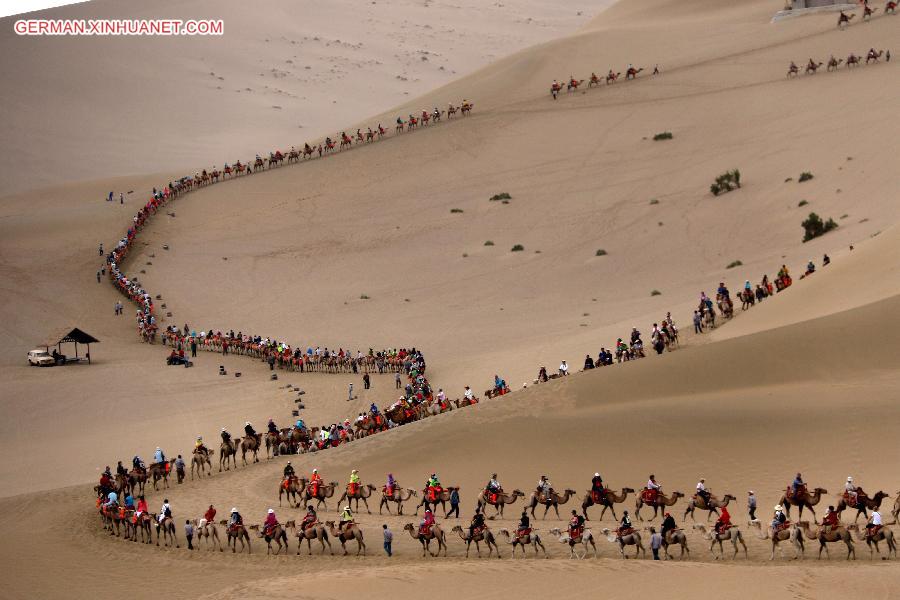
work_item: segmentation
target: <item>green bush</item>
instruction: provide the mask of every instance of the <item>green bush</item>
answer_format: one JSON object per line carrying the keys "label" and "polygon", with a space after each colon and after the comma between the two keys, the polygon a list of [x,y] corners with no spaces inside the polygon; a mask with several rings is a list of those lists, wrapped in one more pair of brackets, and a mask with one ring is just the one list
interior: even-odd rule
{"label": "green bush", "polygon": [[650,205],[657,205],[659,204],[659,200],[655,198],[654,198],[649,201]]}
{"label": "green bush", "polygon": [[741,187],[740,179],[741,175],[739,169],[733,169],[735,170],[728,171],[717,177],[714,183],[710,185],[710,190],[715,196],[732,191],[733,190]]}
{"label": "green bush", "polygon": [[662,132],[655,135],[654,134],[653,141],[668,140],[673,139],[673,135],[671,132],[665,131],[667,132]]}
{"label": "green bush", "polygon": [[595,254],[595,256],[599,256],[598,257],[607,255],[607,251],[604,249],[598,249]]}
{"label": "green bush", "polygon": [[495,245],[493,241],[489,240],[487,240],[486,242],[485,240],[484,246],[493,246]]}
{"label": "green bush", "polygon": [[798,207],[802,207],[807,205],[809,203],[805,200],[801,200],[798,204]]}
{"label": "green bush", "polygon": [[809,172],[802,172],[799,177],[797,181],[801,183],[810,180],[814,178],[813,174]]}
{"label": "green bush", "polygon": [[801,226],[804,228],[804,232],[803,243],[820,236],[838,227],[838,224],[829,218],[827,222],[823,222],[821,218],[814,212],[809,214],[808,218],[802,222]]}
{"label": "green bush", "polygon": [[449,211],[452,213],[462,213],[464,212],[463,209],[455,208],[454,208]]}
{"label": "green bush", "polygon": [[501,193],[500,193],[493,196],[488,200],[492,201],[509,200],[512,198],[510,194],[505,192]]}
{"label": "green bush", "polygon": [[520,244],[515,244],[511,249],[512,252],[516,252],[523,251],[525,247]]}
{"label": "green bush", "polygon": [[655,290],[655,289],[651,292],[651,296],[657,296],[661,295],[661,292],[659,290]]}
{"label": "green bush", "polygon": [[736,268],[734,267],[742,266],[743,264],[741,260],[736,260],[729,263],[726,267],[726,269]]}
{"label": "green bush", "polygon": [[371,298],[369,296],[365,294],[361,294],[360,299],[363,300],[367,300]]}

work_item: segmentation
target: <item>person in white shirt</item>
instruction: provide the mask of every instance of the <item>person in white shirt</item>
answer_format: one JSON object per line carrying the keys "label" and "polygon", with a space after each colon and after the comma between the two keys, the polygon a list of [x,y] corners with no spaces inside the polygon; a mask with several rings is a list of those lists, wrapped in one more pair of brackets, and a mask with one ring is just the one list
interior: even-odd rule
{"label": "person in white shirt", "polygon": [[471,401],[475,398],[474,397],[473,393],[469,386],[465,386],[465,393],[464,395],[467,400]]}
{"label": "person in white shirt", "polygon": [[661,489],[661,485],[656,482],[655,476],[651,474],[648,481],[646,486],[647,490],[650,490],[654,500],[658,495]]}
{"label": "person in white shirt", "polygon": [[705,479],[701,477],[696,486],[696,491],[697,495],[703,498],[705,504],[709,507],[710,497],[710,493],[705,486]]}
{"label": "person in white shirt", "polygon": [[849,504],[855,507],[858,497],[857,491],[857,487],[854,485],[852,476],[848,476],[847,481],[845,485],[845,491],[847,492]]}
{"label": "person in white shirt", "polygon": [[159,523],[162,523],[166,517],[171,517],[172,515],[171,508],[168,499],[166,498],[163,503],[159,513],[158,518]]}
{"label": "person in white shirt", "polygon": [[437,399],[439,403],[443,403],[446,399],[446,396],[442,389],[439,389],[439,391],[437,395]]}
{"label": "person in white shirt", "polygon": [[562,376],[567,376],[568,374],[568,366],[565,360],[564,359],[559,367],[559,374]]}

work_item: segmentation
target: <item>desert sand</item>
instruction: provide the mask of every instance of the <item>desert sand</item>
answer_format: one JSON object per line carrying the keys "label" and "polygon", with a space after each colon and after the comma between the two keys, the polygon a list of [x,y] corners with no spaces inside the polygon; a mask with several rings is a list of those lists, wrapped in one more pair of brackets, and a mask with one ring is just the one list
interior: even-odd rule
{"label": "desert sand", "polygon": [[[276,12],[245,17],[248,39],[205,48],[203,63],[178,43],[169,48],[184,94],[146,95],[141,87],[168,75],[145,64],[153,42],[136,41],[132,56],[58,65],[62,79],[39,79],[3,61],[4,74],[23,84],[3,89],[4,164],[13,165],[0,204],[0,316],[6,341],[0,354],[4,409],[0,427],[3,596],[240,597],[289,593],[321,598],[351,591],[378,598],[399,595],[531,597],[599,590],[630,598],[663,592],[680,598],[715,592],[729,598],[892,597],[900,578],[895,562],[870,561],[865,544],[857,544],[858,561],[815,561],[815,543],[797,563],[790,549],[770,564],[770,546],[747,528],[746,491],[755,489],[764,521],[797,470],[833,502],[849,474],[868,490],[896,495],[900,378],[894,345],[900,296],[895,107],[900,90],[896,61],[787,79],[787,65],[890,46],[898,21],[887,15],[838,31],[831,13],[769,24],[774,7],[767,2],[623,0],[588,21],[596,5],[560,10],[533,2],[526,7],[546,21],[539,37],[518,29],[525,5],[507,4],[507,46],[483,39],[453,59],[457,74],[411,72],[410,83],[346,89],[337,106],[316,95],[300,109],[236,119],[254,101],[262,114],[272,99],[218,101],[216,84],[188,82],[227,63],[249,81],[260,66],[245,56],[265,53],[261,34],[286,20]],[[188,453],[197,434],[214,441],[221,426],[290,422],[288,382],[307,390],[307,423],[329,423],[394,399],[392,375],[375,376],[367,392],[356,375],[286,374],[271,382],[267,366],[245,358],[200,354],[193,369],[168,369],[162,348],[139,343],[131,314],[114,318],[115,290],[96,281],[99,242],[111,248],[153,186],[197,169],[377,123],[464,98],[476,103],[472,115],[314,161],[211,186],[176,200],[142,232],[126,266],[174,313],[164,324],[249,331],[307,345],[361,349],[416,345],[426,353],[429,380],[456,398],[468,384],[480,394],[499,373],[516,393],[313,455],[291,457],[298,470],[343,483],[352,468],[376,486],[392,471],[404,486],[419,488],[432,471],[462,490],[463,526],[489,474],[529,495],[541,473],[581,497],[598,469],[613,488],[640,488],[653,472],[668,490],[689,493],[700,476],[718,493],[738,497],[732,516],[747,538],[750,557],[716,564],[699,534],[688,531],[691,558],[676,562],[624,561],[599,532],[615,521],[592,522],[601,558],[575,562],[547,530],[562,526],[574,500],[560,508],[563,519],[536,520],[551,560],[495,560],[468,558],[454,533],[447,558],[428,559],[401,528],[417,518],[357,514],[369,548],[366,558],[294,555],[267,557],[257,538],[251,556],[144,547],[111,538],[101,530],[90,490],[104,466],[164,447],[169,455]],[[222,516],[237,505],[249,523],[259,523],[273,504],[282,520],[301,517],[301,510],[275,505],[284,456],[148,495],[152,511],[168,496],[177,520],[198,517],[211,502]],[[574,368],[636,327],[646,334],[670,310],[683,335],[677,351],[533,386],[538,367],[566,360]],[[710,332],[693,336],[689,319],[701,292],[772,276],[783,263],[795,274],[794,286]],[[103,88],[80,89],[65,101],[74,116],[59,115],[53,104],[28,104],[29,93],[58,90],[67,77],[108,79],[141,114],[135,119],[114,111],[117,134],[92,126],[97,143],[84,153],[84,117]],[[58,327],[78,326],[99,338],[93,365],[38,370],[24,366],[24,354]],[[368,46],[439,38],[448,61],[451,35],[412,34],[402,26],[409,9],[399,4],[381,18],[381,38],[357,21],[354,36],[320,35]],[[549,98],[549,82],[622,70],[629,63],[645,68],[638,79]],[[445,11],[432,22],[479,39],[473,8],[427,4]],[[812,211],[838,222],[838,229],[804,244],[800,222]],[[717,198],[708,192],[715,175],[740,167],[743,188]],[[381,550],[381,523],[393,528],[395,556],[387,560]],[[308,44],[295,52],[320,67],[331,61]],[[375,52],[390,74],[411,57]],[[124,205],[101,200],[109,190],[131,191]],[[24,45],[4,31],[0,44],[22,53]],[[56,10],[108,11],[103,2]],[[19,129],[41,122],[42,134],[23,138]],[[798,279],[810,258],[820,267],[810,278]],[[514,527],[517,509],[490,527]],[[512,195],[508,204],[487,200],[501,191]],[[356,80],[380,78],[363,65]],[[217,376],[220,363],[242,378]],[[672,141],[651,141],[661,131],[673,132]],[[310,35],[306,26],[278,42]],[[143,145],[152,131],[168,141]],[[138,64],[147,77],[125,77]],[[203,107],[201,120],[182,106]],[[332,501],[322,520],[338,517]],[[359,398],[345,401],[350,381]],[[141,16],[171,8],[151,5]]]}

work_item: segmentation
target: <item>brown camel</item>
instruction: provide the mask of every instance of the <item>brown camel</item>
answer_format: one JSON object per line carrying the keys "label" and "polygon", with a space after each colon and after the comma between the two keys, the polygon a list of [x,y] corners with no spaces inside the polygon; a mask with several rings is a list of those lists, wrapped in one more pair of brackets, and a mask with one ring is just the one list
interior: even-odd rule
{"label": "brown camel", "polygon": [[627,69],[626,74],[626,80],[632,79],[636,79],[637,75],[645,69],[643,68],[636,68],[638,69],[632,68]]}
{"label": "brown camel", "polygon": [[420,507],[425,507],[425,509],[429,509],[433,503],[436,509],[437,503],[440,503],[445,514],[446,519],[447,512],[446,503],[449,502],[451,494],[455,490],[457,491],[461,488],[452,486],[448,486],[435,495],[434,500],[429,500],[429,493],[427,489],[423,490],[423,496],[421,502],[416,507],[415,515]]}
{"label": "brown camel", "polygon": [[282,496],[286,497],[289,503],[293,503],[295,507],[300,507],[300,500],[298,496],[302,495],[308,484],[308,480],[304,478],[295,476],[287,480],[281,480],[279,484],[279,506],[282,506]]}
{"label": "brown camel", "polygon": [[321,545],[321,549],[320,554],[324,554],[326,543],[332,556],[334,554],[324,526],[320,523],[316,522],[302,529],[296,527],[295,521],[291,520],[286,523],[286,528],[291,529],[295,529],[298,540],[298,546],[297,553],[299,556],[303,541],[306,541],[308,545],[308,554],[311,555],[311,546],[312,540],[317,540]]}
{"label": "brown camel", "polygon": [[529,528],[526,532],[517,531],[515,536],[511,536],[509,531],[505,528],[498,531],[499,535],[506,537],[509,544],[512,545],[512,555],[515,559],[516,546],[521,546],[523,550],[523,557],[526,556],[526,546],[530,545],[533,547],[536,558],[538,555],[538,547],[542,550],[545,558],[548,558],[546,550],[539,535]]}
{"label": "brown camel", "polygon": [[374,485],[370,484],[364,485],[360,484],[357,489],[356,492],[351,495],[346,488],[338,502],[339,505],[343,503],[345,499],[349,502],[353,500],[356,500],[354,511],[358,511],[358,504],[361,499],[364,503],[368,514],[371,514],[367,500],[377,489]]}
{"label": "brown camel", "polygon": [[325,525],[332,536],[339,540],[346,556],[348,552],[345,545],[347,541],[355,540],[358,545],[357,557],[361,554],[365,556],[366,550],[366,546],[363,540],[363,534],[358,525],[352,522],[346,523],[342,526],[340,532],[335,529],[335,525],[333,521],[326,521]]}
{"label": "brown camel", "polygon": [[646,492],[650,491],[645,488],[636,496],[635,507],[635,516],[641,521],[645,520],[640,515],[640,509],[645,505],[653,507],[654,513],[650,520],[654,520],[664,507],[674,506],[678,499],[685,496],[680,492],[674,491],[670,497],[666,497],[662,492],[658,492],[653,500]]}
{"label": "brown camel", "polygon": [[[152,544],[152,534],[153,518],[151,514],[144,512],[139,516],[135,516],[135,521],[134,526],[140,533],[141,539],[141,543]],[[134,537],[131,540],[136,541]]]}
{"label": "brown camel", "polygon": [[474,542],[476,546],[476,550],[479,558],[481,557],[480,550],[480,542],[484,540],[489,550],[489,559],[496,548],[498,559],[501,558],[500,552],[493,534],[489,529],[485,527],[477,531],[470,537],[468,531],[463,529],[459,524],[453,527],[452,532],[457,533],[462,540],[466,543],[466,558],[468,558],[471,544]]}
{"label": "brown camel", "polygon": [[199,540],[203,539],[207,550],[211,539],[212,543],[212,549],[214,552],[218,546],[220,553],[224,551],[220,538],[217,525],[213,522],[209,522],[204,519],[198,520],[194,518],[193,522],[195,529],[195,533],[199,545]]}
{"label": "brown camel", "polygon": [[796,555],[794,559],[803,559],[803,554],[805,550],[805,545],[803,539],[802,534],[796,524],[789,524],[788,527],[780,529],[774,534],[771,527],[766,527],[764,530],[762,524],[759,520],[754,520],[750,522],[750,526],[757,528],[757,538],[762,540],[771,539],[772,543],[772,550],[770,560],[774,560],[776,547],[783,558],[783,551],[779,545],[782,541],[790,541],[796,551]]}
{"label": "brown camel", "polygon": [[[708,531],[704,524],[694,524],[693,528],[701,533],[705,539],[710,541],[710,551],[717,560],[721,558],[724,560],[723,541],[731,541],[734,551],[732,559],[735,559],[738,553],[738,544],[742,545],[745,553],[745,558],[748,558],[747,547],[741,532],[735,525],[722,532],[718,533],[712,530]],[[719,553],[717,556],[713,550],[717,542],[719,546]]]}
{"label": "brown camel", "polygon": [[625,552],[625,547],[629,545],[635,545],[636,549],[634,558],[638,558],[638,553],[642,553],[643,557],[646,557],[646,551],[641,541],[641,534],[637,531],[632,531],[632,533],[618,537],[612,534],[608,528],[604,528],[602,532],[607,538],[609,542],[618,545],[622,558],[627,559]]}
{"label": "brown camel", "polygon": [[634,493],[634,489],[630,488],[622,488],[621,494],[617,495],[613,489],[605,488],[601,494],[595,499],[594,494],[590,491],[587,492],[582,502],[582,510],[585,520],[589,520],[587,512],[587,508],[594,505],[600,505],[603,507],[599,519],[601,521],[607,509],[611,510],[614,519],[618,520],[614,507],[614,503],[623,503],[627,498],[630,493]]}
{"label": "brown camel", "polygon": [[840,64],[841,64],[845,61],[842,59],[837,59],[832,55],[829,60],[827,64],[827,71],[831,72],[837,70]]}
{"label": "brown camel", "polygon": [[507,494],[501,490],[496,496],[496,501],[492,502],[487,491],[482,489],[477,498],[477,509],[483,511],[487,505],[494,506],[496,513],[503,517],[504,505],[511,505],[520,497],[524,498],[524,492],[518,489],[514,489],[511,493]]}
{"label": "brown camel", "polygon": [[900,492],[898,492],[898,496],[895,501],[894,506],[891,512],[895,524],[896,524],[900,515]]}
{"label": "brown camel", "polygon": [[847,527],[848,531],[853,531],[856,538],[860,542],[865,541],[870,551],[870,558],[874,559],[873,546],[875,551],[881,556],[879,545],[879,541],[885,541],[888,547],[887,558],[890,558],[891,552],[897,559],[897,546],[893,532],[886,527],[882,527],[872,536],[866,535],[862,535],[858,525],[852,524]]}
{"label": "brown camel", "polygon": [[666,560],[674,559],[674,557],[668,553],[668,547],[677,545],[681,547],[681,552],[678,559],[683,559],[686,552],[690,557],[690,552],[687,543],[687,538],[684,530],[680,528],[668,531],[662,539],[662,546]]}
{"label": "brown camel", "polygon": [[156,523],[156,528],[157,540],[156,545],[159,546],[159,541],[162,536],[164,542],[164,546],[169,546],[173,543],[177,549],[181,547],[178,543],[174,519],[170,516],[164,517],[161,522],[154,513],[151,515]]}
{"label": "brown camel", "polygon": [[708,504],[702,496],[695,494],[688,502],[683,519],[685,520],[689,513],[694,521],[694,509],[708,510],[707,522],[713,514],[719,515],[718,508],[726,507],[730,501],[737,500],[732,494],[725,494],[721,500],[715,496],[710,495]]}
{"label": "brown camel", "polygon": [[279,455],[280,435],[270,431],[265,434],[265,442],[267,459],[273,458]]}
{"label": "brown camel", "polygon": [[798,521],[802,516],[802,512],[804,508],[808,508],[813,515],[815,523],[816,515],[813,507],[820,502],[822,495],[827,494],[827,490],[820,488],[815,488],[814,493],[810,494],[806,489],[799,490],[797,494],[788,495],[784,494],[778,503],[784,507],[785,516],[790,518],[790,506],[799,506]]}
{"label": "brown camel", "polygon": [[152,479],[154,490],[158,490],[157,486],[159,481],[162,480],[164,484],[164,488],[168,488],[168,476],[173,468],[176,459],[172,459],[162,463],[154,463],[149,466],[147,470],[147,476]]}
{"label": "brown camel", "polygon": [[840,515],[844,509],[855,508],[857,513],[853,523],[856,523],[860,515],[868,519],[867,509],[873,511],[878,510],[883,500],[889,497],[887,493],[880,491],[870,498],[861,488],[857,488],[857,501],[855,506],[851,506],[847,503],[849,499],[847,494],[842,495],[837,504],[836,512]]}
{"label": "brown camel", "polygon": [[[593,552],[593,557],[597,559],[598,553],[591,529],[584,529],[581,534],[574,537],[571,536],[570,532],[563,533],[559,528],[551,528],[548,533],[557,537],[559,542],[563,544],[568,544],[570,551],[570,558],[584,559],[587,554],[589,545]],[[584,546],[583,551],[579,557],[575,551],[575,546],[580,544]]]}
{"label": "brown camel", "polygon": [[386,507],[390,515],[392,513],[389,504],[392,502],[397,504],[398,515],[402,515],[402,504],[412,498],[418,496],[418,491],[407,488],[401,488],[395,485],[390,496],[387,493],[386,485],[382,489],[382,496],[379,507],[379,514],[382,514],[382,509]]}
{"label": "brown camel", "polygon": [[[443,547],[445,557],[447,554],[446,535],[439,525],[433,524],[427,532],[423,532],[412,523],[408,523],[404,526],[404,530],[408,532],[412,538],[420,542],[423,549],[423,557],[426,556],[426,552],[433,557],[439,556]],[[436,540],[438,545],[437,554],[430,551],[430,543],[432,539]]]}
{"label": "brown camel", "polygon": [[279,523],[268,531],[264,531],[262,535],[267,543],[267,555],[273,553],[272,546],[273,541],[277,544],[277,548],[274,552],[275,555],[279,555],[283,547],[286,552],[289,550],[286,528]]}
{"label": "brown camel", "polygon": [[246,543],[248,554],[252,554],[251,541],[248,531],[242,524],[237,524],[239,525],[227,526],[226,532],[228,543],[234,553],[236,553],[236,544],[238,540],[241,542],[242,548],[241,552],[243,552]]}
{"label": "brown camel", "polygon": [[194,473],[196,469],[198,476],[202,478],[205,470],[207,475],[211,477],[212,469],[209,451],[204,448],[203,450],[194,450],[191,461],[191,479],[194,480]]}
{"label": "brown camel", "polygon": [[219,460],[219,472],[223,471],[223,462],[226,470],[229,470],[229,459],[236,469],[236,459],[237,445],[235,441],[230,439],[228,442],[223,441],[220,447]]}
{"label": "brown camel", "polygon": [[258,454],[261,444],[261,434],[257,433],[256,436],[247,436],[241,439],[240,446],[242,457],[242,461],[245,467],[247,465],[246,454],[249,452],[253,454],[253,462],[259,462]]}
{"label": "brown camel", "polygon": [[307,485],[303,493],[303,503],[305,504],[314,499],[317,500],[316,509],[317,511],[320,505],[325,507],[327,511],[327,506],[326,499],[333,497],[334,492],[339,483],[334,481],[327,484],[319,483],[316,496],[313,496],[311,492],[312,485],[311,483]]}
{"label": "brown camel", "polygon": [[570,498],[576,495],[576,491],[572,489],[566,489],[562,495],[551,489],[546,497],[537,490],[531,494],[530,509],[532,517],[534,517],[534,510],[540,504],[544,506],[545,510],[542,518],[545,519],[548,512],[551,507],[555,510],[557,518],[560,518],[558,507],[567,503]]}
{"label": "brown camel", "polygon": [[823,549],[826,554],[826,559],[830,558],[827,543],[842,542],[846,544],[848,550],[847,561],[852,557],[855,561],[855,549],[850,532],[842,525],[833,528],[820,526],[816,531],[812,531],[809,521],[799,521],[797,524],[802,531],[807,539],[818,540],[820,544],[818,556],[820,560]]}

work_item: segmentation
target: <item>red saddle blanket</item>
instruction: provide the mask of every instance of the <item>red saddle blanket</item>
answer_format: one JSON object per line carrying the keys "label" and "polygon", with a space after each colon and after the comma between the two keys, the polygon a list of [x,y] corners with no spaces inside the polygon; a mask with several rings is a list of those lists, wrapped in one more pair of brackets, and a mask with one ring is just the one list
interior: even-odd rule
{"label": "red saddle blanket", "polygon": [[584,529],[583,527],[569,527],[569,534],[570,538],[575,539],[581,537],[583,533]]}
{"label": "red saddle blanket", "polygon": [[617,536],[621,538],[622,537],[629,535],[635,531],[633,527],[628,527],[626,528],[619,528],[617,531]]}
{"label": "red saddle blanket", "polygon": [[657,499],[659,494],[658,490],[648,489],[645,488],[641,493],[642,500],[646,503],[654,503]]}
{"label": "red saddle blanket", "polygon": [[592,501],[596,504],[603,502],[606,491],[604,488],[602,491],[595,490],[591,490],[591,497]]}
{"label": "red saddle blanket", "polygon": [[518,529],[516,533],[518,537],[523,537],[528,536],[532,533],[532,528],[525,528],[521,529]]}
{"label": "red saddle blanket", "polygon": [[419,528],[419,534],[422,536],[428,536],[431,534],[431,530],[432,526],[430,525],[421,525]]}
{"label": "red saddle blanket", "polygon": [[429,501],[434,502],[441,493],[442,493],[443,489],[441,486],[433,486],[428,488],[427,493]]}

